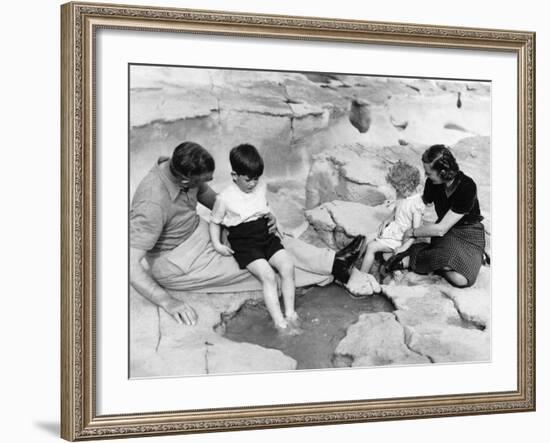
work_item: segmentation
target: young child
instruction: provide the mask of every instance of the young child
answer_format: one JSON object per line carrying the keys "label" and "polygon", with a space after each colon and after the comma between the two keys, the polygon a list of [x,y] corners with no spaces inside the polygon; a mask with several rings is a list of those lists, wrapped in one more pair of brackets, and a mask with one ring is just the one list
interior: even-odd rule
{"label": "young child", "polygon": [[420,194],[416,192],[420,182],[420,171],[413,166],[400,160],[389,169],[386,180],[396,191],[396,199],[394,211],[380,226],[377,237],[368,243],[361,268],[364,272],[370,273],[377,252],[389,252],[396,254],[406,251],[414,243],[414,237],[403,242],[403,235],[406,230],[420,226],[422,217],[425,207]]}
{"label": "young child", "polygon": [[[295,294],[294,263],[289,253],[285,251],[278,236],[268,232],[268,221],[265,216],[270,213],[266,197],[266,184],[259,180],[264,170],[263,160],[255,147],[249,144],[241,144],[230,151],[233,184],[218,194],[210,220],[210,235],[212,243],[217,252],[225,256],[233,255],[241,269],[247,269],[260,280],[266,305],[270,315],[279,331],[293,335],[299,333],[299,319],[294,307]],[[278,298],[277,281],[274,269],[280,274],[285,311],[283,316]],[[229,233],[228,238],[231,248],[220,242],[221,225],[227,226]]]}

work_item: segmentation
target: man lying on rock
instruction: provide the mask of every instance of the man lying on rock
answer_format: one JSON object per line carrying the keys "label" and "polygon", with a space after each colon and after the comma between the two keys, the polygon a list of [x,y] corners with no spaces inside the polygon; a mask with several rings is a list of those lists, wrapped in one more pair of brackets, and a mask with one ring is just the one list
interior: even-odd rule
{"label": "man lying on rock", "polygon": [[[139,184],[132,200],[130,215],[130,283],[141,295],[162,308],[179,323],[195,326],[198,317],[193,307],[182,300],[172,296],[169,291],[217,293],[262,290],[261,284],[247,269],[241,269],[233,257],[221,255],[214,249],[210,239],[208,223],[196,213],[198,202],[211,210],[216,200],[216,193],[207,183],[212,180],[215,164],[210,152],[194,142],[185,142],[176,147],[171,158],[161,157]],[[282,241],[285,248],[292,256],[296,267],[296,287],[329,284],[333,279],[345,285],[354,284],[354,292],[361,291],[368,293],[380,291],[376,281],[354,267],[365,238],[358,236],[345,248],[336,252],[327,248],[318,248],[300,240],[285,236]],[[275,230],[276,224],[273,216],[268,216],[270,229]]]}

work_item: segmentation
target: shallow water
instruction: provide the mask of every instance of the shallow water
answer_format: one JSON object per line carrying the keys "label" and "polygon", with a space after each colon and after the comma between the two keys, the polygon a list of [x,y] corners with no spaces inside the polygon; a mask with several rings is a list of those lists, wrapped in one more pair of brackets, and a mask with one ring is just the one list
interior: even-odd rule
{"label": "shallow water", "polygon": [[344,366],[345,362],[334,359],[334,352],[338,344],[345,336],[349,326],[356,322],[361,313],[376,312],[391,312],[395,309],[390,301],[382,295],[378,295],[359,300],[352,299],[344,289],[335,285],[330,285],[326,287],[315,287],[304,294],[296,297],[296,309],[301,319],[303,332],[300,336],[281,336],[275,329],[263,302],[251,302],[244,305],[236,315],[226,321],[224,336],[233,341],[253,343],[263,347],[278,349],[297,361],[297,369],[318,369]]}

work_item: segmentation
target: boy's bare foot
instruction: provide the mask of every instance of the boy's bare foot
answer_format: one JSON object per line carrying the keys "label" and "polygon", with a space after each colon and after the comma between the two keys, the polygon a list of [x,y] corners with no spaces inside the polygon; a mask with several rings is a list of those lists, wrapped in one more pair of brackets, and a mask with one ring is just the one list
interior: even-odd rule
{"label": "boy's bare foot", "polygon": [[300,318],[297,313],[294,310],[293,312],[286,315],[286,319],[288,323],[291,327],[298,328],[300,328],[301,324],[301,322]]}
{"label": "boy's bare foot", "polygon": [[276,324],[275,326],[279,335],[284,336],[295,336],[300,335],[304,332],[298,327],[296,327],[286,323],[286,326],[281,326]]}

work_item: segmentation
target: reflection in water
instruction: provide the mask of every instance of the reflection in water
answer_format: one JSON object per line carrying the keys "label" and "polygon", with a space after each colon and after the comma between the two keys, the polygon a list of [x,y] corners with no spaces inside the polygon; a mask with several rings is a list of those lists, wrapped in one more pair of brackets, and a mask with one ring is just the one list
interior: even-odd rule
{"label": "reflection in water", "polygon": [[297,369],[309,369],[330,368],[341,364],[333,360],[333,354],[339,342],[345,337],[347,329],[358,320],[359,315],[367,312],[392,312],[394,308],[391,302],[385,297],[381,295],[373,296],[358,300],[352,299],[344,289],[335,285],[330,285],[326,287],[314,287],[303,295],[296,298],[296,309],[302,321],[303,334],[296,336],[281,336],[275,329],[267,311],[263,303],[248,303],[232,318],[226,322],[225,337],[233,341],[253,343],[268,348],[276,348],[297,361]]}

